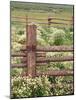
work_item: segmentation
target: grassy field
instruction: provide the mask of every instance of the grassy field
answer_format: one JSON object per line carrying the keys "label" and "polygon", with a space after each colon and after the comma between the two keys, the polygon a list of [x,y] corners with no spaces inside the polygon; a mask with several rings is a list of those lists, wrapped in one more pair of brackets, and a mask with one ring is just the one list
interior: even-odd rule
{"label": "grassy field", "polygon": [[[66,19],[71,19],[72,21],[73,11],[73,6],[71,5],[62,5],[50,4],[46,4],[32,3],[25,3],[15,2],[11,2],[11,20],[14,26],[15,25],[19,25],[17,26],[23,25],[23,26],[27,23],[22,23],[22,21],[25,22],[26,20],[26,16],[28,16],[28,18],[32,17],[30,18],[34,18],[47,19],[45,20],[31,20],[29,19],[30,22],[40,23],[41,22],[47,22],[47,20],[49,16],[52,17]],[[69,25],[73,22],[69,21],[57,20],[53,19],[52,22],[58,22],[63,23],[61,22],[66,23]],[[64,27],[65,26],[66,28],[66,25],[63,25],[59,24],[61,25],[57,24],[58,25],[52,24],[52,26],[60,26]],[[12,18],[15,17],[24,17],[25,19]],[[17,22],[14,22],[15,21]]]}

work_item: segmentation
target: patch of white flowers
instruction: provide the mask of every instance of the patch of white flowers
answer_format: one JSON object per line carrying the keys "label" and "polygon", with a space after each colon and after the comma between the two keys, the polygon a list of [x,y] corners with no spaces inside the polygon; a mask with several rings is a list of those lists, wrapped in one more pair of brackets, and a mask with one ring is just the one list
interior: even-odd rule
{"label": "patch of white flowers", "polygon": [[27,97],[38,96],[42,95],[40,96],[49,96],[50,94],[50,82],[49,82],[47,77],[45,76],[41,76],[43,77],[37,77],[33,79],[34,78],[26,77],[24,78],[20,77],[16,77],[11,80],[12,86],[11,87],[12,91],[11,96],[12,94],[12,98]]}

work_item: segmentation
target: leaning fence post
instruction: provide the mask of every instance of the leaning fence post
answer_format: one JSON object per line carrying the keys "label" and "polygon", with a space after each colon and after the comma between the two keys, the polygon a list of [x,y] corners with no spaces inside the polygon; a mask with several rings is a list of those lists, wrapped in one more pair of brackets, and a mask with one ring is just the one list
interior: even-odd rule
{"label": "leaning fence post", "polygon": [[27,52],[27,75],[33,77],[36,75],[36,25],[28,25],[26,35],[27,33],[26,39],[27,37],[27,46],[26,44]]}

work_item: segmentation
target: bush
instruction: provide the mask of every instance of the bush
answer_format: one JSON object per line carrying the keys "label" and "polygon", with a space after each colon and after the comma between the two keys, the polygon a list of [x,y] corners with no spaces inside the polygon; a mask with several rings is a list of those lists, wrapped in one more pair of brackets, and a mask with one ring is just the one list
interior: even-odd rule
{"label": "bush", "polygon": [[73,94],[73,82],[72,84],[68,84],[66,83],[67,81],[70,82],[73,80],[72,77],[69,76],[69,77],[62,76],[58,77],[52,76],[47,78],[47,76],[37,77],[33,78],[27,77],[19,77],[17,76],[11,79],[11,98],[16,98],[31,97],[38,97],[47,96],[56,95],[60,95]]}
{"label": "bush", "polygon": [[37,77],[33,79],[34,78],[26,77],[27,78],[20,77],[16,77],[11,80],[11,85],[12,83],[11,90],[12,90],[11,93],[11,97],[13,98],[28,97],[34,97],[45,96],[49,96],[50,94],[50,82],[49,82],[47,77],[45,76],[41,76],[43,77]]}
{"label": "bush", "polygon": [[56,30],[53,34],[54,44],[56,45],[60,45],[64,44],[65,38],[65,32],[63,30],[59,29],[60,30]]}
{"label": "bush", "polygon": [[19,35],[23,35],[24,33],[25,32],[20,30],[20,31],[16,33]]}

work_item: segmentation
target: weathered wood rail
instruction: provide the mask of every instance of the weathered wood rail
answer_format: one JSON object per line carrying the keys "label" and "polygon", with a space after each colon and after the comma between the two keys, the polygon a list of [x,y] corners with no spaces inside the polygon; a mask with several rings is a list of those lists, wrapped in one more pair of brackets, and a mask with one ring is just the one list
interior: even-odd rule
{"label": "weathered wood rail", "polygon": [[65,57],[55,57],[43,58],[39,58],[38,57],[37,62],[59,62],[68,61],[72,61],[73,60],[73,56],[67,56]]}
{"label": "weathered wood rail", "polygon": [[51,70],[53,71],[48,71],[44,73],[41,72],[37,72],[36,75],[37,76],[45,75],[50,76],[66,76],[73,75],[73,70]]}
{"label": "weathered wood rail", "polygon": [[74,56],[73,55],[71,56],[65,55],[67,56],[56,57],[52,56],[48,58],[46,56],[46,52],[72,52],[74,51],[74,47],[72,46],[64,46],[66,45],[60,46],[48,46],[50,47],[44,46],[46,47],[41,46],[37,46],[36,37],[36,26],[34,25],[26,25],[26,37],[27,41],[26,45],[22,48],[21,48],[20,52],[16,52],[11,54],[12,57],[22,57],[21,59],[21,63],[19,64],[12,64],[12,68],[17,68],[15,67],[20,68],[27,68],[27,72],[26,75],[34,77],[37,76],[45,75],[50,76],[65,76],[74,75],[73,70],[74,69],[70,70],[69,69],[67,70],[58,70],[48,71],[43,73],[41,72],[37,72],[36,70],[36,66],[42,66],[46,67],[44,66],[49,62],[59,62],[68,61],[72,61],[74,60]]}
{"label": "weathered wood rail", "polygon": [[[38,46],[36,47],[36,51],[49,52],[72,52],[74,50],[73,47],[74,46],[68,46],[65,45],[61,46],[44,46],[46,47]],[[27,51],[27,49],[28,48],[24,47],[20,49],[23,51]]]}
{"label": "weathered wood rail", "polygon": [[[52,70],[44,72],[36,72],[36,73],[35,77],[42,76],[42,75],[49,76],[73,76],[73,70],[71,69],[72,70],[68,69],[70,70]],[[21,76],[27,76],[27,72],[26,72]]]}
{"label": "weathered wood rail", "polygon": [[[10,55],[13,57],[27,57],[27,52],[24,53],[20,52],[14,52]],[[45,57],[46,55],[47,54],[43,52],[41,53],[36,53],[36,56],[39,57]]]}
{"label": "weathered wood rail", "polygon": [[[72,56],[66,56],[62,57],[47,57],[49,58],[40,57],[39,56],[36,60],[37,65],[36,63],[37,66],[44,65],[45,65],[49,62],[58,62],[69,61],[73,61],[74,59],[74,57]],[[19,66],[24,67],[28,65],[26,65],[27,61],[27,58],[23,58],[22,60],[22,64],[13,64],[12,67],[16,66],[14,67],[21,67]],[[21,56],[22,56],[22,55],[21,54]]]}
{"label": "weathered wood rail", "polygon": [[[27,64],[25,63],[21,63],[19,64],[12,64],[12,68],[23,68],[27,67]],[[47,65],[47,63],[36,63],[36,66],[43,66]]]}

